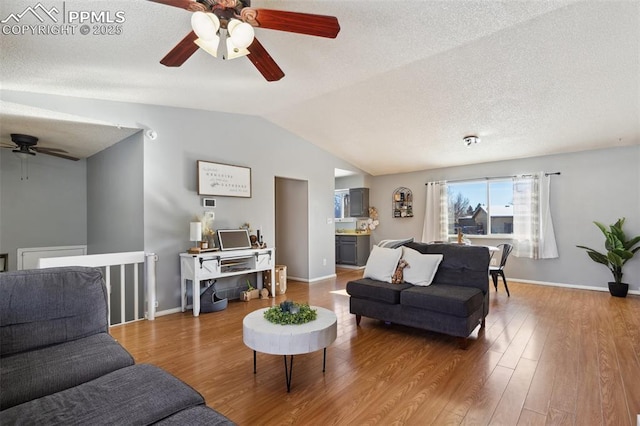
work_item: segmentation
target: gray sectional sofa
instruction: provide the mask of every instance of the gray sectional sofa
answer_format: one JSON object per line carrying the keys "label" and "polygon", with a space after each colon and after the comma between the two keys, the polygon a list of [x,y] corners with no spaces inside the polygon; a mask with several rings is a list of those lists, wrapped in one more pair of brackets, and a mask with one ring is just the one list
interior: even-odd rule
{"label": "gray sectional sofa", "polygon": [[424,254],[442,254],[443,258],[437,269],[431,285],[419,286],[406,283],[395,284],[367,278],[347,282],[346,290],[350,297],[350,312],[356,315],[356,321],[359,326],[362,316],[460,337],[460,347],[466,348],[468,336],[480,325],[483,329],[489,309],[489,287],[488,272],[490,257],[488,248],[480,246],[468,246],[453,244],[431,244],[410,242],[403,245]]}
{"label": "gray sectional sofa", "polygon": [[131,355],[108,334],[107,293],[100,269],[80,267],[68,267],[0,273],[0,424],[77,425],[155,424],[168,425],[234,425],[226,417],[206,406],[203,397],[191,387],[158,367],[135,363]]}

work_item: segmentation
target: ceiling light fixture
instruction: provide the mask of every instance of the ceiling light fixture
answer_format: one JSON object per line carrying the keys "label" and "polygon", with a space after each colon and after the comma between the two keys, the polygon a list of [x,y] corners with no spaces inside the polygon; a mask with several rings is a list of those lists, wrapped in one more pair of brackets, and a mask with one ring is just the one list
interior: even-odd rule
{"label": "ceiling light fixture", "polygon": [[198,11],[192,14],[191,21],[192,28],[198,37],[194,43],[213,56],[218,58],[218,52],[220,45],[221,36],[225,41],[223,45],[226,47],[226,54],[222,54],[224,59],[233,59],[239,57],[248,55],[250,52],[246,49],[253,43],[254,37],[254,28],[249,24],[237,19],[221,20],[215,14]]}
{"label": "ceiling light fixture", "polygon": [[471,136],[465,136],[463,139],[463,141],[466,146],[470,146],[474,144],[477,144],[481,142],[480,138],[474,135],[469,135]]}

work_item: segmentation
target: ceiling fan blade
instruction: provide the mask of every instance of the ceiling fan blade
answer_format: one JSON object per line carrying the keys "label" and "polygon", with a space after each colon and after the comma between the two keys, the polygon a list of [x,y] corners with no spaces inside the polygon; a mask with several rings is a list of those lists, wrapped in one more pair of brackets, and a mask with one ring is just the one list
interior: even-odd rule
{"label": "ceiling fan blade", "polygon": [[285,74],[258,40],[255,37],[252,43],[247,49],[248,49],[250,53],[247,57],[264,77],[268,81],[276,81],[281,79]]}
{"label": "ceiling fan blade", "polygon": [[180,8],[190,11],[205,11],[206,7],[202,4],[197,2],[194,0],[148,0],[153,2]]}
{"label": "ceiling fan blade", "polygon": [[242,18],[247,22],[254,26],[262,28],[271,29],[301,34],[330,38],[336,38],[340,28],[337,17],[329,16],[277,10],[264,9],[244,8],[242,11]]}
{"label": "ceiling fan blade", "polygon": [[74,161],[78,161],[80,159],[75,157],[58,152],[59,151],[65,152],[67,151],[57,149],[41,148],[36,149],[38,150],[34,150],[39,154],[43,154],[57,157]]}
{"label": "ceiling fan blade", "polygon": [[30,148],[38,152],[46,153],[51,152],[57,152],[64,153],[69,152],[63,149],[57,148],[39,147],[35,146]]}
{"label": "ceiling fan blade", "polygon": [[194,31],[191,31],[187,36],[176,45],[160,62],[162,64],[169,67],[179,67],[191,56],[198,50],[198,46],[193,42],[198,38]]}

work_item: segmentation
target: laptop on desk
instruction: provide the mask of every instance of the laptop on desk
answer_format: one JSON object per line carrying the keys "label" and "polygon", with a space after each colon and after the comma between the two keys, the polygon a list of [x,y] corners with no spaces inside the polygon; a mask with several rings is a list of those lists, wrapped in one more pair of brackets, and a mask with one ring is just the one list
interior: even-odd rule
{"label": "laptop on desk", "polygon": [[244,229],[225,229],[225,230],[217,230],[218,246],[222,251],[237,250],[250,249],[252,248],[249,235],[248,230]]}

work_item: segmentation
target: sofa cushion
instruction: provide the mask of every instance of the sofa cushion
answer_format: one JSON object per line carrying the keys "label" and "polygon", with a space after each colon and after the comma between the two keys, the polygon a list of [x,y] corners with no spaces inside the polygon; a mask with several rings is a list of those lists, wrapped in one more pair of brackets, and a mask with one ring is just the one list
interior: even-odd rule
{"label": "sofa cushion", "polygon": [[107,310],[107,294],[100,270],[96,268],[80,267],[62,267],[8,272],[0,274],[0,356],[4,356],[68,341],[107,331],[108,327]]}
{"label": "sofa cushion", "polygon": [[377,245],[377,246],[387,248],[396,248],[400,247],[405,244],[411,242],[415,241],[414,240],[413,238],[406,238],[404,239],[387,239],[380,241]]}
{"label": "sofa cushion", "polygon": [[353,297],[378,301],[390,304],[400,304],[400,294],[402,290],[413,287],[409,284],[404,283],[400,284],[394,284],[366,278],[362,279],[348,282],[346,286],[346,290],[349,295]]}
{"label": "sofa cushion", "polygon": [[367,261],[364,272],[364,278],[369,278],[390,283],[392,282],[392,277],[402,254],[402,248],[397,248],[393,249],[374,246]]}
{"label": "sofa cushion", "polygon": [[408,263],[403,272],[404,281],[411,284],[421,286],[427,286],[431,284],[444,255],[439,254],[423,254],[415,250],[408,247],[403,247],[403,252],[402,259]]}
{"label": "sofa cushion", "polygon": [[400,296],[400,301],[401,305],[419,308],[465,318],[482,307],[484,299],[483,293],[478,288],[444,285],[432,285],[427,287],[413,286],[403,291]]}
{"label": "sofa cushion", "polygon": [[157,367],[151,365],[140,364],[120,369],[81,385],[9,408],[1,412],[3,424],[15,424],[114,425],[147,425],[164,419],[184,409],[204,404],[204,399],[200,394],[180,380]]}
{"label": "sofa cushion", "polygon": [[75,386],[116,370],[134,364],[133,357],[107,333],[101,333],[84,338],[40,349],[4,357],[0,361],[0,381],[2,388],[0,395],[0,409],[5,409],[12,406]]}
{"label": "sofa cushion", "polygon": [[202,405],[183,410],[173,415],[154,424],[160,426],[169,426],[173,425],[178,426],[234,426],[235,424],[226,417],[214,410],[206,406]]}
{"label": "sofa cushion", "polygon": [[489,282],[488,275],[490,256],[488,248],[483,246],[469,246],[454,244],[432,244],[412,242],[404,245],[425,254],[443,254],[443,259],[439,266],[433,281],[434,284],[443,284],[455,286],[474,287],[480,289],[485,295],[488,291]]}

